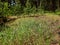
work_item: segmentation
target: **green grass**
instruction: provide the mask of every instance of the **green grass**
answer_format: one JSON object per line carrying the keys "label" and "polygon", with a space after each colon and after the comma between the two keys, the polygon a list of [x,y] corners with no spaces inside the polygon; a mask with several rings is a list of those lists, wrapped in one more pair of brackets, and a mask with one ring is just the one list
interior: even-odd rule
{"label": "green grass", "polygon": [[[0,45],[49,45],[52,39],[53,40],[54,36],[53,36],[54,34],[53,34],[53,30],[55,30],[58,26],[60,26],[59,24],[54,24],[57,23],[55,22],[59,18],[55,19],[55,17],[53,18],[53,16],[27,17],[26,18],[21,18],[16,20],[17,20],[11,23],[7,23],[6,26],[0,28],[1,32],[0,32]],[[58,17],[58,16],[55,16]],[[59,21],[59,20],[58,21]],[[58,23],[59,23],[59,22]],[[54,26],[54,27],[53,27]]]}

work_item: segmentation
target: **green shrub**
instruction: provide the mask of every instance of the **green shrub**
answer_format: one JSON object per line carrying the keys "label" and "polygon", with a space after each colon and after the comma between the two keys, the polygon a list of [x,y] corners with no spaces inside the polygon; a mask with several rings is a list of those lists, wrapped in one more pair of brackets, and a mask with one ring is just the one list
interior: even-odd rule
{"label": "green shrub", "polygon": [[60,9],[58,10],[57,8],[56,13],[56,14],[60,15]]}
{"label": "green shrub", "polygon": [[25,14],[36,13],[36,8],[34,7],[31,8],[31,4],[29,2],[29,0],[28,0],[26,4],[26,8],[25,6],[24,11]]}

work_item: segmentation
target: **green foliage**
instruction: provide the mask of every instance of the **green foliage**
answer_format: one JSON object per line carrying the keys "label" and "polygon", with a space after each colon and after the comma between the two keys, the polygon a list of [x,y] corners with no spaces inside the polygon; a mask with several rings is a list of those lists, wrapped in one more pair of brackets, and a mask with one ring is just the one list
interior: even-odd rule
{"label": "green foliage", "polygon": [[1,2],[0,3],[0,15],[2,15],[2,8],[3,6]]}
{"label": "green foliage", "polygon": [[21,14],[21,7],[17,5],[15,6],[11,6],[8,11],[8,15],[14,15]]}
{"label": "green foliage", "polygon": [[31,8],[31,4],[29,2],[29,0],[28,0],[26,4],[26,7],[24,9],[24,14],[36,13],[36,8],[34,7]]}
{"label": "green foliage", "polygon": [[4,6],[2,10],[2,12],[4,16],[8,14],[8,3],[4,3],[3,6]]}
{"label": "green foliage", "polygon": [[[52,11],[47,11],[45,9],[47,9],[47,10],[52,10],[52,7],[50,6],[50,3],[53,2],[49,0],[49,2],[47,0],[42,0],[40,1],[40,6],[37,9],[34,5],[33,3],[33,7],[31,5],[30,2],[29,2],[30,0],[27,0],[27,2],[26,2],[26,7],[20,5],[20,1],[19,0],[16,0],[16,5],[12,6],[9,7],[8,3],[7,2],[0,2],[0,14],[1,16],[8,16],[8,15],[21,15],[21,14],[31,14],[31,13],[39,13],[42,14],[47,12],[48,13]],[[60,14],[60,10],[59,9],[56,11],[56,14]],[[57,8],[59,7],[60,8],[58,4]],[[56,5],[54,4],[56,6]],[[54,2],[55,2],[55,1]],[[57,1],[58,2],[58,1]],[[53,4],[52,5],[53,5]],[[51,9],[50,8],[51,8]]]}
{"label": "green foliage", "polygon": [[60,15],[60,9],[57,9],[56,12],[57,15]]}
{"label": "green foliage", "polygon": [[21,14],[22,10],[21,11],[21,6],[17,5],[11,6],[9,8],[8,3],[0,3],[0,10],[1,16],[5,16],[12,15]]}

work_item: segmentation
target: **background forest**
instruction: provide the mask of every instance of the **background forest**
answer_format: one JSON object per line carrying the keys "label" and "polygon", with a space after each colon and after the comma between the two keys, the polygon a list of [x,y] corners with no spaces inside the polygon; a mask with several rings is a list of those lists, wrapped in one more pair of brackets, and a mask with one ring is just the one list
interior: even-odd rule
{"label": "background forest", "polygon": [[42,13],[51,12],[56,14],[60,14],[59,11],[60,13],[60,0],[0,0],[0,15],[17,15],[24,14],[37,13]]}
{"label": "background forest", "polygon": [[60,0],[0,0],[0,45],[60,45]]}

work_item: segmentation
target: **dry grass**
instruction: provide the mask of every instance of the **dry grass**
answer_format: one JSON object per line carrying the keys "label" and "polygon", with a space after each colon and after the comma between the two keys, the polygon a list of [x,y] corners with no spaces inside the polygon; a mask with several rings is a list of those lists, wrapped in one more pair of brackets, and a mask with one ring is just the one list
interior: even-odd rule
{"label": "dry grass", "polygon": [[[0,34],[0,40],[1,38],[0,43],[2,45],[7,45],[5,44],[10,45],[50,45],[50,43],[54,43],[52,42],[56,43],[54,41],[58,41],[56,42],[60,43],[60,16],[54,15],[49,15],[45,14],[45,15],[34,16],[30,16],[22,17],[18,19],[11,23],[11,22],[6,23],[6,26],[1,28],[4,28],[1,30],[5,30],[1,32],[0,31],[1,36]],[[51,41],[53,40],[53,42]],[[3,39],[4,39],[4,40],[3,41]]]}

